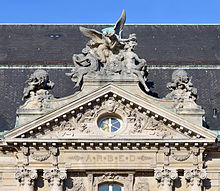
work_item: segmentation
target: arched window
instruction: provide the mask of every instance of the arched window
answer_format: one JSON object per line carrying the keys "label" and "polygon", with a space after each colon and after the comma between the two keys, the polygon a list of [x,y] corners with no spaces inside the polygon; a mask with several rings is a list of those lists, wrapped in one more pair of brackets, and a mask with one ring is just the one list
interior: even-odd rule
{"label": "arched window", "polygon": [[99,185],[99,187],[98,191],[123,191],[123,187],[117,184],[101,184],[103,185]]}

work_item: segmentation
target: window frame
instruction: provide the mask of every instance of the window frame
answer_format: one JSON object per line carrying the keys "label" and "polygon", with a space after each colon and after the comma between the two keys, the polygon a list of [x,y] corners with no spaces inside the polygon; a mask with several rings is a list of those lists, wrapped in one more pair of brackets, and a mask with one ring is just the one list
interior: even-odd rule
{"label": "window frame", "polygon": [[[101,118],[98,123],[98,125],[99,129],[107,133],[117,133],[122,128],[123,122],[119,117],[113,116],[106,116],[102,118]],[[105,121],[103,120],[108,120],[110,122],[109,129],[110,127],[109,132],[104,131],[101,127],[101,122]],[[112,131],[111,127],[114,125],[111,123],[112,119],[113,119],[117,120],[120,125],[120,126],[116,131]]]}
{"label": "window frame", "polygon": [[99,188],[99,187],[104,185],[108,185],[109,191],[113,191],[113,185],[116,185],[120,187],[121,189],[121,191],[124,191],[124,189],[123,185],[122,185],[118,183],[102,183],[104,184],[99,184],[98,189],[98,191],[100,191]]}

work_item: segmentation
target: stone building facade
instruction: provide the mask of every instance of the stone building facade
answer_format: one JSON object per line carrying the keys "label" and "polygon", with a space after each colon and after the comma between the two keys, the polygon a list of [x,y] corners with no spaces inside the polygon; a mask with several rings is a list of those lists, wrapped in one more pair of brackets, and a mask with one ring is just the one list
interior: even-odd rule
{"label": "stone building facade", "polygon": [[[80,54],[74,54],[73,59],[72,70],[65,74],[74,81],[74,93],[65,97],[57,98],[52,95],[51,90],[56,82],[52,82],[45,70],[37,68],[32,73],[26,83],[23,96],[24,101],[17,109],[16,126],[4,133],[0,140],[0,188],[10,191],[18,190],[31,191],[131,191],[186,191],[200,191],[205,190],[218,191],[220,186],[220,159],[218,138],[217,134],[204,126],[205,110],[197,102],[198,93],[193,80],[186,71],[180,68],[172,71],[167,84],[168,92],[163,98],[157,98],[150,90],[150,86],[146,79],[150,76],[149,63],[132,49],[137,45],[136,36],[132,33],[127,39],[120,37],[125,21],[125,13],[123,13],[114,28],[107,29],[107,33],[85,28],[80,29],[84,36],[92,38]],[[97,42],[93,38],[94,34],[102,38],[110,38]],[[123,23],[118,29],[118,23]]]}

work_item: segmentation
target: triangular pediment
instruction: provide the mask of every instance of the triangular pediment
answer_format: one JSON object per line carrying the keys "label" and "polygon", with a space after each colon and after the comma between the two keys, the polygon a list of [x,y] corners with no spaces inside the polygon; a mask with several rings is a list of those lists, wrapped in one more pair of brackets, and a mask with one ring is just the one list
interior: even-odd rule
{"label": "triangular pediment", "polygon": [[[108,84],[97,90],[73,100],[66,104],[26,124],[12,130],[5,134],[5,140],[22,138],[33,139],[51,139],[49,140],[64,139],[117,139],[130,140],[132,139],[145,140],[215,140],[216,135],[208,130],[187,120],[181,116],[167,109],[162,107],[149,96],[143,97],[140,96],[127,91],[113,84]],[[113,131],[104,128],[102,122],[108,119],[106,118],[111,118],[116,123],[118,123]]]}

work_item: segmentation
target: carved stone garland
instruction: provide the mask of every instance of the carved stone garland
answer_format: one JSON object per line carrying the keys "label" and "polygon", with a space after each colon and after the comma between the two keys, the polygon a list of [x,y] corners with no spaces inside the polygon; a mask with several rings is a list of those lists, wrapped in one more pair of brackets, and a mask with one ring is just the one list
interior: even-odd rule
{"label": "carved stone garland", "polygon": [[51,191],[63,191],[63,181],[67,178],[67,174],[65,169],[46,169],[45,171],[44,169],[44,173],[43,175],[46,180],[48,180],[48,181]]}
{"label": "carved stone garland", "polygon": [[172,150],[171,153],[172,158],[176,160],[177,161],[185,161],[186,160],[191,156],[192,152],[193,151],[189,150],[185,151],[188,152],[183,154],[176,149],[174,150]]}
{"label": "carved stone garland", "polygon": [[15,173],[15,177],[19,182],[19,191],[34,191],[34,181],[38,176],[37,171],[34,169],[27,169],[23,168],[25,169],[17,169]]}
{"label": "carved stone garland", "polygon": [[[47,152],[46,154],[37,154],[36,152],[32,151],[31,150],[30,155],[34,160],[39,161],[41,162],[46,160],[49,159],[49,158],[52,154],[53,158],[53,166],[57,166],[58,162],[58,158],[57,156],[58,152],[58,148],[53,146],[52,146]],[[24,164],[28,165],[29,162],[28,161],[29,158],[28,157],[29,150],[28,147],[23,147],[23,153],[26,159],[25,158]],[[27,152],[24,152],[25,151]]]}
{"label": "carved stone garland", "polygon": [[192,191],[201,191],[202,189],[202,181],[206,179],[207,178],[207,174],[205,169],[185,169],[184,172],[184,176],[187,182],[187,186],[190,188],[187,190]]}
{"label": "carved stone garland", "polygon": [[176,170],[172,169],[173,170],[167,169],[155,169],[154,176],[157,181],[158,181],[158,185],[159,191],[172,191],[173,181],[178,178],[178,174]]}

